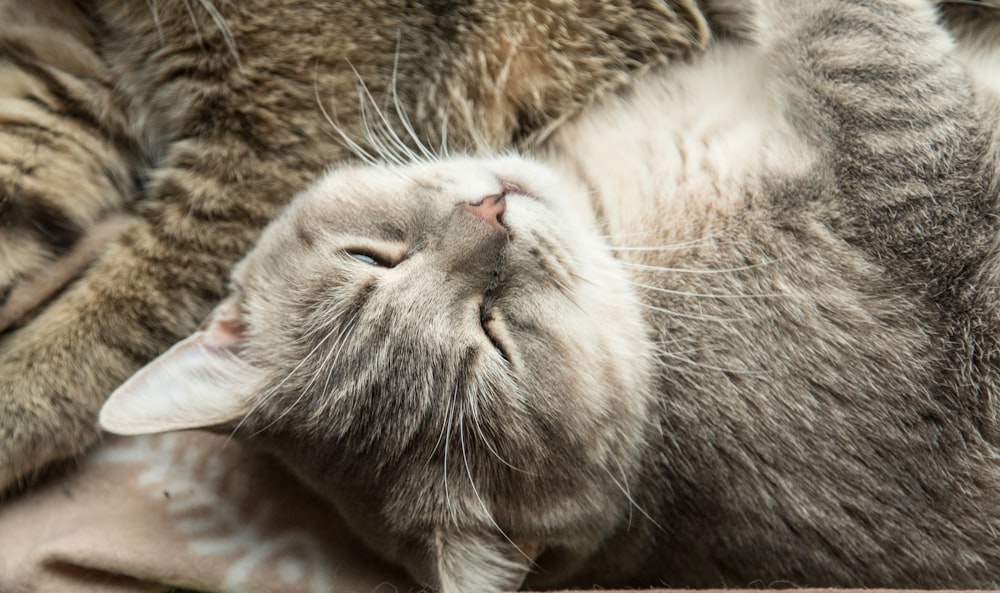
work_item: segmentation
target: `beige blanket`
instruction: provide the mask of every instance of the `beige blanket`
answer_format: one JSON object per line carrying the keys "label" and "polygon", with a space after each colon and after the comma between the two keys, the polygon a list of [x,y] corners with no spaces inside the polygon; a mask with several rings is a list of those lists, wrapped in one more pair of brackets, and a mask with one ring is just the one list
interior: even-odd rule
{"label": "beige blanket", "polygon": [[211,592],[269,593],[398,592],[414,588],[402,572],[379,561],[349,534],[333,510],[300,486],[269,458],[252,452],[223,437],[194,432],[141,437],[107,437],[104,443],[82,461],[78,470],[52,478],[26,495],[0,505],[0,593],[168,592],[177,588]]}
{"label": "beige blanket", "polygon": [[[333,510],[298,484],[275,462],[224,438],[194,431],[143,437],[107,437],[103,444],[82,460],[77,470],[52,478],[26,495],[0,505],[0,593],[166,593],[180,590],[251,593],[404,593],[417,589],[400,570],[381,562],[352,536]],[[700,593],[739,593],[732,590]]]}

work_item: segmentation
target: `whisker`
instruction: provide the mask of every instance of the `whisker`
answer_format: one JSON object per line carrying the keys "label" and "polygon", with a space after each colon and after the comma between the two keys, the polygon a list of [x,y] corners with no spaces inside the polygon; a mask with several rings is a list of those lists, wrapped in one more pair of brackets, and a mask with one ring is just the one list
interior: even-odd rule
{"label": "whisker", "polygon": [[243,69],[236,42],[231,30],[221,14],[210,0],[199,0],[200,4],[208,13],[216,25],[223,37],[223,39],[235,61],[238,70],[243,71]]}
{"label": "whisker", "polygon": [[465,433],[464,426],[464,414],[458,414],[460,443],[465,470],[474,494],[476,498],[489,520],[504,539],[533,566],[535,565],[534,560],[527,554],[514,542],[497,522],[488,506],[482,498],[475,483],[469,464],[464,437]]}
{"label": "whisker", "polygon": [[701,315],[690,313],[684,313],[649,304],[641,301],[638,304],[644,308],[653,311],[665,314],[675,318],[692,320],[697,321],[708,321],[720,323],[729,323],[746,321],[750,319],[749,317],[735,318],[727,318],[710,315]]}
{"label": "whisker", "polygon": [[325,119],[339,136],[340,143],[362,161],[369,165],[375,166],[378,162],[377,159],[369,153],[352,139],[344,130],[336,116],[335,104],[333,117],[328,113],[322,100],[319,93],[318,80],[318,59],[314,66],[314,92],[317,103]]}
{"label": "whisker", "polygon": [[[402,141],[384,112],[378,108],[376,101],[359,73],[352,63],[348,60],[348,64],[354,73],[364,97],[359,97],[361,101],[363,119],[366,129],[372,129],[364,116],[367,112],[364,107],[366,103],[370,104],[374,110],[377,118],[374,123],[379,126],[378,130],[382,132],[385,140],[380,140],[380,145],[399,151],[392,153],[393,161],[400,165],[410,162],[416,162],[420,160],[414,151]],[[369,140],[375,139],[369,136]]]}
{"label": "whisker", "polygon": [[363,131],[367,140],[378,152],[378,156],[382,161],[399,166],[403,166],[406,162],[388,146],[385,140],[376,133],[375,126],[376,122],[372,122],[368,114],[367,100],[363,94],[363,82],[359,87],[359,112]]}
{"label": "whisker", "polygon": [[[260,406],[278,391],[316,352],[335,334],[336,328],[332,328],[323,337],[283,379],[259,398],[252,408],[245,414],[236,427],[230,434],[231,439],[237,430],[253,414],[259,411]],[[306,385],[302,387],[296,399],[283,410],[279,415],[264,426],[254,432],[254,436],[260,434],[277,423],[295,408],[310,391],[318,376],[318,373],[313,373]],[[338,333],[336,341],[324,357],[321,367],[331,369],[335,366],[336,360],[340,353],[340,346],[350,333],[354,330],[357,321],[355,317],[349,325]],[[335,357],[334,362],[330,362],[331,355]],[[335,319],[340,317],[343,313],[336,315]],[[323,386],[328,389],[328,382]]]}
{"label": "whisker", "polygon": [[483,431],[479,419],[478,405],[477,401],[474,397],[469,403],[469,409],[473,426],[481,441],[490,453],[499,461],[504,465],[515,471],[522,473],[527,473],[526,471],[513,465],[504,459],[496,450]]}
{"label": "whisker", "polygon": [[458,511],[451,503],[449,487],[449,481],[448,460],[450,448],[450,439],[453,428],[453,416],[457,405],[458,393],[458,385],[456,384],[452,397],[449,401],[446,408],[444,439],[443,472],[445,502],[448,509],[452,514],[453,521],[457,521]]}
{"label": "whisker", "polygon": [[157,32],[157,36],[161,44],[163,43],[163,31],[157,4],[158,0],[147,0],[147,4],[152,15],[154,26]]}
{"label": "whisker", "polygon": [[944,4],[957,4],[971,6],[982,7],[992,9],[1000,9],[1000,3],[992,2],[988,0],[938,0]]}
{"label": "whisker", "polygon": [[401,47],[401,31],[397,29],[397,39],[390,87],[396,113],[407,134],[428,161],[433,161],[439,159],[419,138],[408,116],[400,103],[399,96],[397,89],[398,70]]}
{"label": "whisker", "polygon": [[706,269],[686,268],[675,268],[636,263],[622,260],[622,265],[633,268],[647,270],[669,273],[694,274],[715,275],[754,270],[769,265],[775,264],[781,258],[764,262],[729,268]]}
{"label": "whisker", "polygon": [[766,376],[770,373],[764,370],[742,369],[726,368],[695,361],[678,353],[661,349],[656,349],[655,352],[659,355],[683,362],[685,366],[681,367],[672,367],[678,370],[688,370],[686,366],[693,366],[702,369],[725,373],[741,375],[756,376]]}
{"label": "whisker", "polygon": [[[619,481],[612,473],[609,468],[602,466],[602,468],[606,473],[616,487],[624,494],[630,505],[630,521],[629,525],[631,525],[631,509],[635,509],[661,531],[666,533],[666,531],[642,506],[638,504],[632,496],[628,487]],[[615,460],[622,474],[624,480],[624,469],[619,461]]]}
{"label": "whisker", "polygon": [[[353,336],[354,331],[358,325],[358,317],[353,317],[349,324],[330,348],[322,363],[320,368],[323,369],[323,381],[320,393],[327,395],[331,393],[331,384],[333,380],[335,371],[338,367],[340,356],[343,350],[343,345],[346,340]],[[314,378],[318,377],[318,372],[311,381],[307,384],[306,389],[310,389],[314,382]]]}
{"label": "whisker", "polygon": [[276,384],[259,396],[249,410],[243,416],[230,433],[227,438],[227,442],[232,439],[239,430],[251,416],[258,412],[260,408],[267,399],[271,397],[294,375],[316,350],[322,346],[324,340],[320,340],[307,355]]}
{"label": "whisker", "polygon": [[186,11],[192,24],[197,42],[204,49],[204,39],[193,8],[190,3],[190,0],[182,0]]}
{"label": "whisker", "polygon": [[679,296],[688,297],[718,299],[754,299],[784,297],[788,297],[789,295],[774,293],[744,294],[732,293],[702,293],[690,291],[685,291],[654,286],[634,281],[630,281],[633,286],[661,293]]}
{"label": "whisker", "polygon": [[[445,429],[448,423],[442,423],[442,429],[435,444],[430,453],[428,460],[429,462],[445,437]],[[456,384],[451,398],[446,401],[445,418],[449,417],[451,405],[457,398],[457,384]]]}
{"label": "whisker", "polygon": [[441,137],[440,152],[445,158],[449,158],[451,156],[448,145],[448,128],[450,116],[450,111],[446,108],[441,127]]}

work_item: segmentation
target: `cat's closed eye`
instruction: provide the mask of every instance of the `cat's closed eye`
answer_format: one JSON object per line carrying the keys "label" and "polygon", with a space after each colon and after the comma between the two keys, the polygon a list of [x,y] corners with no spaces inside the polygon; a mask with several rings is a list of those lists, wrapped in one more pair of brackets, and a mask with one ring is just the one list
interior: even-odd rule
{"label": "cat's closed eye", "polygon": [[390,268],[394,267],[398,262],[394,259],[371,249],[350,249],[346,251],[347,255],[356,260],[372,266]]}

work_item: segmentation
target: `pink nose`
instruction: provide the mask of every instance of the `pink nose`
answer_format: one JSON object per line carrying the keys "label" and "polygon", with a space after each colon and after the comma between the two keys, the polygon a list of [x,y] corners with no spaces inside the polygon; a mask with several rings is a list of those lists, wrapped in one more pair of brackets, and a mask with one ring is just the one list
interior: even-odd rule
{"label": "pink nose", "polygon": [[465,204],[465,208],[474,215],[488,224],[502,231],[506,232],[506,228],[503,224],[502,217],[506,208],[506,202],[504,194],[496,194],[483,198],[480,202],[473,204]]}

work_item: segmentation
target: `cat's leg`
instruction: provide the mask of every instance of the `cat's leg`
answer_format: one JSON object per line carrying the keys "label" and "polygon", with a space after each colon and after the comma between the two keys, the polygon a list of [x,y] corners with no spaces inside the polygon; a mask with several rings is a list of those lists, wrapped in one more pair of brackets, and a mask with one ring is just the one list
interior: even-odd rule
{"label": "cat's leg", "polygon": [[116,225],[104,219],[121,212],[134,195],[135,143],[131,139],[113,88],[114,78],[95,53],[87,20],[72,4],[53,0],[42,2],[0,2],[0,166],[0,331],[24,321],[31,311],[43,303],[85,267]]}

